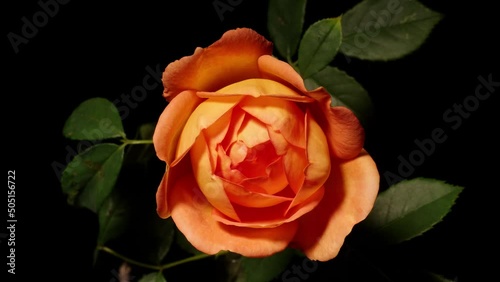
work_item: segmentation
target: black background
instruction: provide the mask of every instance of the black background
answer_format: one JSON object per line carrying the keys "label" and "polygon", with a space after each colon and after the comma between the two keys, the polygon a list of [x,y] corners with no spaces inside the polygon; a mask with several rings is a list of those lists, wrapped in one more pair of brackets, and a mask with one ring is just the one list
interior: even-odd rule
{"label": "black background", "polygon": [[[269,38],[266,23],[267,1],[244,0],[231,11],[225,12],[222,22],[210,1],[148,1],[134,2],[116,1],[106,2],[73,0],[59,7],[59,12],[15,53],[7,37],[8,32],[21,33],[22,17],[30,19],[40,8],[36,1],[5,1],[2,12],[4,40],[3,134],[6,170],[16,170],[16,209],[18,222],[16,226],[16,277],[34,277],[25,281],[61,279],[68,281],[114,281],[113,269],[105,269],[94,275],[91,263],[97,228],[92,213],[67,206],[53,163],[68,164],[68,146],[75,146],[62,136],[63,124],[74,108],[86,99],[99,96],[114,100],[142,83],[146,66],[164,68],[168,63],[193,52],[196,46],[206,47],[219,38],[228,28],[249,27]],[[417,148],[413,140],[430,138],[433,129],[442,128],[448,137],[408,178],[421,176],[440,179],[465,188],[450,214],[434,228],[422,236],[404,244],[391,257],[400,266],[415,266],[438,272],[458,281],[490,281],[499,274],[496,268],[498,246],[495,228],[497,221],[497,149],[496,144],[498,88],[454,130],[442,119],[445,112],[474,94],[480,76],[500,82],[498,67],[498,33],[493,6],[477,1],[421,1],[428,7],[445,15],[421,48],[404,58],[389,62],[374,62],[336,59],[337,65],[359,81],[367,90],[372,98],[376,113],[374,121],[367,130],[366,147],[380,167],[382,189],[389,185],[383,176],[386,171],[397,173],[400,155],[406,157]],[[131,136],[140,123],[155,122],[166,104],[160,86],[151,91],[123,121],[126,133]],[[338,16],[359,1],[312,1],[307,4],[305,27],[321,18]],[[194,263],[178,268],[167,277],[168,281],[191,281],[199,273],[209,282],[213,268]],[[161,168],[148,172],[148,180],[135,182],[151,194],[161,177]],[[332,281],[332,270],[342,266],[326,264],[308,281]],[[3,262],[6,255],[6,241],[1,240]]]}

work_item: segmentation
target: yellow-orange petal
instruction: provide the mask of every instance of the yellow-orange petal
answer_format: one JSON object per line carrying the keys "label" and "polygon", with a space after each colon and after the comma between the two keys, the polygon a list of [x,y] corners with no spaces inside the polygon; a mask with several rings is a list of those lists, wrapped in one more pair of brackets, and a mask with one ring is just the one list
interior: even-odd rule
{"label": "yellow-orange petal", "polygon": [[229,151],[230,146],[235,142],[237,141],[237,135],[239,131],[242,124],[246,117],[246,113],[238,107],[234,107],[232,111],[231,124],[228,129],[228,131],[225,138],[222,142],[221,144],[224,150]]}
{"label": "yellow-orange petal", "polygon": [[234,210],[232,204],[225,193],[222,181],[218,176],[214,174],[215,170],[210,159],[212,157],[204,134],[202,133],[197,138],[190,152],[191,163],[194,177],[200,189],[212,206],[213,206],[229,217],[235,220],[239,220],[238,216]]}
{"label": "yellow-orange petal", "polygon": [[242,95],[251,96],[255,98],[262,97],[274,97],[296,102],[311,102],[315,101],[313,98],[306,96],[287,86],[279,82],[267,79],[257,78],[253,78],[237,82],[224,87],[214,92],[200,91],[196,94],[202,98],[206,98],[222,96],[233,96]]}
{"label": "yellow-orange petal", "polygon": [[202,131],[204,132],[204,135],[208,137],[206,139],[210,155],[211,167],[216,168],[217,167],[218,153],[218,148],[225,137],[229,129],[231,122],[232,112],[228,111],[221,117],[210,126]]}
{"label": "yellow-orange petal", "polygon": [[289,144],[283,136],[279,131],[275,130],[270,126],[268,125],[267,127],[270,140],[274,147],[277,155],[284,155],[287,151],[288,146],[289,148]]}
{"label": "yellow-orange petal", "polygon": [[346,107],[340,106],[331,107],[331,96],[321,88],[308,93],[319,102],[315,104],[311,104],[311,109],[317,122],[318,122],[325,133],[329,142],[331,152],[336,157],[342,159],[350,159],[357,156],[363,148],[365,137],[365,132],[359,121],[353,112]]}
{"label": "yellow-orange petal", "polygon": [[312,195],[321,187],[329,177],[331,168],[330,157],[327,140],[322,130],[313,118],[308,109],[305,118],[307,139],[306,140],[306,152],[308,164],[304,171],[304,181],[290,207],[291,208],[298,204],[299,204]]}
{"label": "yellow-orange petal", "polygon": [[[277,159],[269,163],[265,169],[265,175],[260,177],[256,176],[251,178],[244,174],[249,172],[245,170],[240,171],[237,166],[246,156],[246,145],[238,146],[242,142],[236,142],[231,147],[231,157],[227,156],[221,145],[218,148],[218,167],[216,172],[223,180],[245,188],[248,192],[263,194],[274,194],[284,189],[288,183],[286,177],[283,172],[283,165],[280,158]],[[236,165],[236,169],[232,167]],[[236,148],[241,146],[241,149]],[[231,202],[235,202],[232,199]]]}
{"label": "yellow-orange petal", "polygon": [[247,147],[251,148],[269,141],[270,138],[267,130],[267,126],[258,120],[251,117],[247,117],[242,123],[239,131],[237,136],[238,140],[243,142]]}
{"label": "yellow-orange petal", "polygon": [[242,206],[256,208],[261,208],[268,207],[279,204],[285,202],[291,202],[292,198],[280,196],[276,196],[271,194],[254,192],[250,190],[245,189],[244,185],[239,185],[228,181],[224,181],[224,186],[226,193],[231,201],[231,202]]}
{"label": "yellow-orange petal", "polygon": [[211,98],[204,101],[190,114],[178,139],[174,163],[183,157],[189,150],[202,130],[206,129],[211,126],[220,119],[225,116],[226,122],[230,121],[230,117],[225,116],[243,97]]}
{"label": "yellow-orange petal", "polygon": [[294,235],[297,229],[297,222],[292,222],[273,228],[248,228],[225,225],[215,220],[212,214],[213,208],[210,204],[204,197],[194,193],[190,187],[197,186],[196,182],[192,176],[185,176],[179,180],[173,188],[171,194],[171,198],[172,208],[171,215],[177,227],[194,247],[200,251],[207,254],[215,254],[222,250],[230,251],[248,257],[266,257],[283,250],[287,247]]}
{"label": "yellow-orange petal", "polygon": [[304,114],[297,105],[296,103],[282,99],[267,97],[254,98],[247,96],[239,105],[241,109],[253,116],[262,122],[270,126],[275,130],[280,132],[289,143],[302,148],[305,148],[305,137]]}
{"label": "yellow-orange petal", "polygon": [[277,204],[272,206],[259,208],[250,207],[238,205],[235,205],[235,209],[242,221],[235,221],[215,210],[213,214],[215,219],[225,224],[242,227],[257,228],[270,228],[293,222],[316,207],[323,197],[324,191],[323,186],[307,199],[299,205],[296,206],[290,210],[288,209],[289,201]]}
{"label": "yellow-orange petal", "polygon": [[293,243],[304,252],[309,259],[313,260],[326,261],[336,257],[343,244],[346,237],[351,231],[354,225],[365,219],[373,207],[379,188],[380,177],[375,163],[369,154],[363,149],[361,154],[357,158],[350,160],[333,160],[331,176],[325,184],[325,194],[319,205],[313,210],[299,219],[300,225]]}
{"label": "yellow-orange petal", "polygon": [[154,148],[159,159],[165,161],[169,166],[174,161],[177,146],[177,142],[182,131],[184,125],[193,111],[202,101],[193,91],[185,91],[181,93],[166,106],[159,118],[154,131],[153,138]]}
{"label": "yellow-orange petal", "polygon": [[294,146],[289,146],[285,155],[283,155],[283,164],[286,176],[288,180],[289,185],[295,194],[299,192],[302,186],[305,179],[305,170],[308,164],[306,153],[305,149]]}
{"label": "yellow-orange petal", "polygon": [[[247,188],[252,191],[259,191],[264,190],[266,194],[276,194],[284,189],[288,186],[288,180],[284,170],[284,165],[281,157],[270,163],[266,168],[267,177],[263,177],[247,178],[240,183]],[[253,188],[257,186],[259,188]]]}
{"label": "yellow-orange petal", "polygon": [[167,195],[168,195],[167,183],[168,181],[167,174],[168,172],[166,171],[161,181],[157,191],[156,194],[157,212],[160,218],[168,218],[170,215],[170,210],[169,208]]}
{"label": "yellow-orange petal", "polygon": [[274,57],[270,55],[262,55],[258,60],[258,65],[261,72],[262,77],[272,80],[277,81],[283,84],[293,86],[299,91],[304,94],[307,92],[302,78],[299,73],[296,72],[291,65]]}
{"label": "yellow-orange petal", "polygon": [[190,56],[186,56],[169,64],[164,71],[162,78],[164,89],[163,96],[170,100],[180,92],[188,89],[200,91],[214,91],[232,83],[250,78],[256,78],[260,76],[259,69],[257,65],[257,61],[260,56],[272,53],[273,44],[253,30],[248,28],[237,28],[224,33],[221,38],[206,48],[196,48],[194,54]]}
{"label": "yellow-orange petal", "polygon": [[184,175],[191,171],[190,162],[189,158],[185,158],[175,166],[171,167],[167,167],[156,193],[157,212],[160,218],[168,218],[170,215],[169,191],[176,181]]}

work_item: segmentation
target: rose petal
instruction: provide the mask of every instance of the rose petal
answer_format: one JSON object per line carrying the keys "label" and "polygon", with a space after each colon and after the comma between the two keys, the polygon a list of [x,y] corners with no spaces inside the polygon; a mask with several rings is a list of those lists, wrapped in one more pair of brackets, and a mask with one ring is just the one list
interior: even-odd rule
{"label": "rose petal", "polygon": [[352,111],[346,107],[340,106],[331,107],[331,96],[322,89],[318,89],[317,91],[310,92],[309,95],[319,101],[319,103],[310,107],[316,120],[324,131],[330,144],[330,149],[334,156],[341,159],[350,159],[356,157],[362,149],[364,144],[365,134],[364,130],[359,121]]}
{"label": "rose petal", "polygon": [[295,194],[299,192],[302,186],[305,179],[305,170],[308,164],[306,153],[304,149],[294,146],[290,146],[287,150],[286,154],[283,157],[283,161],[285,173],[289,183],[290,187],[294,192]]}
{"label": "rose petal", "polygon": [[269,228],[292,222],[314,209],[322,199],[324,193],[324,189],[319,189],[309,198],[289,211],[288,209],[289,201],[281,203],[272,206],[257,208],[239,205],[235,204],[234,206],[236,211],[241,219],[240,221],[236,221],[215,210],[213,214],[215,219],[225,224],[242,227],[257,228]]}
{"label": "rose petal", "polygon": [[274,147],[277,155],[284,155],[287,151],[288,146],[289,148],[289,144],[283,136],[282,134],[272,128],[271,126],[267,125],[268,133],[270,140]]}
{"label": "rose petal", "polygon": [[238,140],[243,141],[246,146],[251,148],[259,144],[265,143],[270,139],[269,135],[267,131],[267,126],[256,119],[251,117],[247,117],[243,122],[240,128],[237,136]]}
{"label": "rose petal", "polygon": [[[236,185],[240,185],[250,192],[264,194],[274,194],[284,189],[288,183],[284,172],[282,163],[280,158],[266,166],[266,176],[260,177],[250,178],[238,169],[233,169],[234,164],[238,165],[246,156],[246,150],[232,149],[239,147],[237,141],[231,148],[231,157],[227,156],[220,145],[218,148],[218,160],[217,175],[221,176],[222,179],[228,182],[233,183]],[[247,147],[243,145],[242,149],[246,149]],[[238,151],[242,151],[239,155]]]}
{"label": "rose petal", "polygon": [[284,222],[288,222],[294,220],[295,220],[301,217],[312,210],[320,203],[323,198],[325,189],[324,190],[324,186],[322,186],[318,188],[320,189],[316,189],[313,194],[311,194],[309,198],[305,199],[300,203],[299,204],[287,209],[286,213],[286,217],[289,218]]}
{"label": "rose petal", "polygon": [[192,56],[186,56],[176,61],[169,64],[164,71],[162,78],[164,89],[163,96],[170,100],[175,97],[179,92],[189,89],[203,91],[214,91],[232,83],[250,78],[258,78],[260,75],[257,63],[257,59],[264,54],[272,54],[272,43],[267,40],[261,35],[250,29],[246,28],[238,28],[224,33],[221,38],[206,48],[197,48]]}
{"label": "rose petal", "polygon": [[184,125],[193,111],[203,100],[197,97],[193,91],[183,91],[165,107],[157,123],[153,136],[153,141],[157,156],[161,160],[166,161],[169,166],[174,161],[176,149],[176,145]]}
{"label": "rose petal", "polygon": [[214,211],[213,215],[216,220],[221,222],[227,225],[243,227],[256,228],[273,228],[281,225],[285,223],[286,218],[285,213],[290,202],[286,202],[263,208],[259,208],[247,207],[235,204],[234,207],[237,213],[241,220],[240,221],[236,221],[217,211]]}
{"label": "rose petal", "polygon": [[234,168],[239,170],[246,176],[251,179],[265,177],[269,177],[271,173],[271,169],[273,169],[273,165],[281,159],[281,157],[275,154],[274,148],[270,142],[262,144],[252,148],[248,148],[247,151],[246,159],[235,167]]}
{"label": "rose petal", "polygon": [[238,107],[234,107],[232,111],[231,124],[229,127],[225,137],[221,144],[222,145],[224,150],[228,151],[230,146],[235,142],[237,141],[237,136],[240,128],[246,116],[246,113]]}
{"label": "rose petal", "polygon": [[194,176],[201,190],[207,199],[212,205],[223,213],[235,220],[239,220],[239,219],[230,201],[225,193],[222,181],[218,176],[214,174],[215,167],[212,167],[212,163],[210,159],[211,155],[207,143],[206,139],[204,134],[200,134],[190,151],[191,161]]}
{"label": "rose petal", "polygon": [[260,208],[273,206],[285,202],[291,202],[292,198],[287,197],[277,196],[269,194],[253,192],[248,190],[242,185],[240,185],[226,181],[224,181],[224,188],[231,202],[239,205],[247,207]]}
{"label": "rose petal", "polygon": [[239,140],[233,143],[232,143],[228,150],[229,154],[226,155],[226,152],[220,148],[219,149],[219,157],[223,157],[228,159],[227,165],[223,167],[223,171],[227,169],[229,169],[238,165],[243,162],[246,158],[248,153],[249,148],[248,147],[245,143]]}
{"label": "rose petal", "polygon": [[218,153],[218,148],[225,137],[228,131],[229,127],[231,123],[232,112],[228,111],[220,118],[210,126],[206,129],[204,129],[204,134],[209,137],[207,141],[208,146],[210,154],[210,159],[212,167],[215,168],[217,167]]}
{"label": "rose petal", "polygon": [[266,124],[271,126],[274,130],[279,131],[289,143],[302,148],[305,148],[305,139],[304,114],[295,103],[281,99],[266,97],[255,98],[251,97],[246,97],[239,105],[243,110]]}
{"label": "rose petal", "polygon": [[262,77],[275,81],[279,82],[286,85],[290,85],[294,87],[299,91],[303,93],[307,93],[303,80],[299,73],[296,72],[291,65],[274,57],[270,55],[264,55],[258,58],[258,65],[261,72]]}
{"label": "rose petal", "polygon": [[[190,243],[197,249],[207,254],[215,254],[222,250],[225,250],[240,254],[247,257],[266,257],[285,249],[296,232],[297,226],[297,222],[292,222],[273,228],[266,228],[260,229],[231,226],[225,225],[213,219],[212,212],[213,208],[204,197],[200,197],[192,191],[189,187],[196,186],[196,182],[192,176],[187,176],[180,179],[173,188],[171,195],[172,210],[171,215],[177,227],[185,236]],[[198,201],[193,201],[194,197]]]}
{"label": "rose petal", "polygon": [[191,147],[202,130],[209,127],[232,109],[243,97],[230,97],[226,98],[213,98],[203,101],[190,115],[179,138],[174,163],[183,157]]}
{"label": "rose petal", "polygon": [[324,88],[320,87],[312,91],[307,91],[304,85],[302,77],[287,63],[269,55],[264,55],[259,58],[258,62],[262,77],[277,81],[288,86],[287,82],[298,90],[306,95],[311,97],[318,101],[320,105],[313,108],[313,112],[317,112],[322,114],[315,114],[315,118],[327,135],[330,143],[330,148],[335,156],[342,159],[349,159],[354,157],[359,154],[364,143],[364,131],[355,115],[348,109],[344,107],[331,107],[331,96]]}
{"label": "rose petal", "polygon": [[236,183],[241,183],[246,177],[243,173],[236,169],[233,169],[233,162],[243,161],[246,156],[246,151],[247,147],[240,142],[236,142],[231,146],[230,153],[231,157],[229,157],[223,149],[222,146],[218,146],[217,150],[218,156],[218,161],[216,170],[216,174],[225,180]]}
{"label": "rose petal", "polygon": [[170,215],[170,211],[168,203],[168,199],[167,197],[168,191],[167,186],[168,180],[167,176],[168,170],[167,170],[164,175],[159,186],[156,194],[157,212],[159,216],[159,217],[164,219],[169,217]]}
{"label": "rose petal", "polygon": [[229,96],[242,95],[251,96],[255,98],[262,97],[270,97],[279,98],[296,102],[311,102],[315,101],[314,99],[297,92],[283,84],[269,79],[254,78],[241,81],[231,84],[214,92],[200,91],[196,94],[202,98],[206,98],[224,96]]}
{"label": "rose petal", "polygon": [[159,186],[156,193],[157,212],[160,218],[167,218],[170,216],[169,191],[176,181],[184,175],[186,174],[186,172],[191,170],[190,166],[190,162],[189,158],[185,158],[175,166],[171,167],[167,167],[163,177]]}
{"label": "rose petal", "polygon": [[321,187],[329,177],[331,168],[330,160],[330,156],[328,148],[328,142],[322,130],[312,117],[308,109],[305,116],[306,130],[307,135],[306,140],[307,145],[306,150],[308,164],[304,171],[305,176],[301,187],[293,201],[290,207],[291,208],[308,198],[313,194]]}
{"label": "rose petal", "polygon": [[345,238],[351,231],[354,225],[366,218],[372,208],[378,193],[380,177],[375,163],[369,154],[363,149],[361,154],[357,158],[350,160],[335,160],[332,164],[331,176],[325,185],[325,194],[319,205],[313,210],[299,219],[300,227],[293,242],[312,260],[326,261],[336,257],[344,242]]}
{"label": "rose petal", "polygon": [[[245,179],[240,183],[244,186],[247,187],[252,191],[257,191],[264,190],[268,194],[275,194],[281,191],[288,186],[288,180],[286,175],[284,169],[282,158],[280,158],[275,161],[269,164],[266,168],[267,176],[265,177],[249,178]],[[259,188],[253,188],[257,186]]]}

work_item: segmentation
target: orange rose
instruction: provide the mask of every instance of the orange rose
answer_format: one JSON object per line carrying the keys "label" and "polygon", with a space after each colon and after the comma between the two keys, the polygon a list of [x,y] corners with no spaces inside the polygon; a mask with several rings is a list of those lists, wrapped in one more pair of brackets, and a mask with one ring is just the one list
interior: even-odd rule
{"label": "orange rose", "polygon": [[365,218],[372,209],[379,188],[379,175],[376,165],[368,153],[363,149],[364,131],[355,115],[346,107],[331,107],[330,95],[321,87],[312,91],[307,90],[300,75],[288,64],[272,56],[272,43],[251,29],[241,28],[228,31],[217,41],[207,48],[196,48],[193,55],[184,57],[168,65],[163,73],[164,97],[170,102],[158,120],[153,139],[157,156],[167,164],[166,172],[159,186],[156,198],[158,215],[163,218],[171,217],[178,228],[195,248],[207,254],[214,254],[224,249],[249,257],[265,257],[290,247],[301,249],[311,260],[325,261],[335,257],[353,226]]}

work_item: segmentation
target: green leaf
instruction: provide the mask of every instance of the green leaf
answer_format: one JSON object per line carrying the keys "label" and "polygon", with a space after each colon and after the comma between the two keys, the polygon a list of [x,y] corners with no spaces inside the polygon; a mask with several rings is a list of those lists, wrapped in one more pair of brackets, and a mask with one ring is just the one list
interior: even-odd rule
{"label": "green leaf", "polygon": [[159,264],[161,263],[168,253],[173,242],[175,237],[175,225],[171,217],[167,219],[163,219],[156,217],[154,221],[143,229],[146,231],[151,233],[151,236],[146,237],[150,243],[145,245],[143,249],[146,250],[151,250],[151,257],[149,260]]}
{"label": "green leaf", "polygon": [[305,32],[303,37],[300,42],[298,53],[298,67],[303,78],[305,79],[313,75],[328,65],[334,58],[338,51],[342,41],[341,17],[329,18],[320,20],[312,24]]}
{"label": "green leaf", "polygon": [[290,61],[292,57],[296,53],[303,27],[305,12],[306,0],[296,0],[292,1],[286,0],[269,0],[267,25],[271,38],[280,55]]}
{"label": "green leaf", "polygon": [[76,205],[88,208],[94,212],[97,212],[102,203],[112,190],[115,184],[121,169],[124,153],[124,146],[108,143],[93,145],[73,158],[73,159],[64,170],[61,179],[61,184],[63,192],[68,195],[68,202]]}
{"label": "green leaf", "polygon": [[329,92],[332,97],[331,106],[345,106],[352,110],[360,121],[362,125],[366,128],[373,115],[373,108],[371,99],[365,89],[353,78],[343,71],[335,67],[328,66],[304,81],[306,86],[310,90],[322,86]]}
{"label": "green leaf", "polygon": [[425,281],[432,282],[455,282],[459,280],[453,279],[449,279],[445,277],[442,275],[430,272],[426,272],[425,275]]}
{"label": "green leaf", "polygon": [[244,271],[241,266],[242,260],[242,256],[239,254],[231,252],[227,252],[220,260],[223,268],[225,272],[224,281],[241,282],[247,282]]}
{"label": "green leaf", "polygon": [[239,281],[254,282],[262,282],[271,281],[279,275],[284,272],[296,253],[294,249],[290,248],[285,249],[285,250],[275,254],[268,257],[260,258],[255,258],[241,257],[241,263],[240,265],[241,269],[240,274],[238,277]]}
{"label": "green leaf", "polygon": [[121,246],[115,247],[118,252],[142,262],[154,265],[160,265],[164,263],[164,259],[169,252],[175,237],[175,226],[172,218],[163,219],[158,216],[155,209],[151,209],[151,202],[148,209],[145,205],[138,205],[137,202],[140,201],[144,202],[144,200],[136,197],[131,193],[130,203],[128,206],[129,212],[134,215],[126,223],[130,227],[127,231],[120,239]]}
{"label": "green leaf", "polygon": [[129,208],[128,210],[129,203],[120,194],[116,193],[111,193],[109,197],[108,196],[99,210],[98,214],[99,228],[99,233],[97,241],[98,245],[104,245],[109,241],[114,239],[118,237],[125,231],[129,218]]}
{"label": "green leaf", "polygon": [[72,113],[66,121],[63,128],[63,135],[67,138],[75,140],[100,140],[121,137],[125,138],[125,135],[120,115],[115,105],[107,99],[98,97],[89,99],[81,103]]}
{"label": "green leaf", "polygon": [[163,272],[154,272],[143,276],[139,281],[140,282],[165,282],[167,281],[162,273]]}
{"label": "green leaf", "polygon": [[345,13],[342,17],[343,40],[340,52],[348,56],[368,60],[391,60],[400,58],[418,49],[425,41],[434,27],[442,18],[441,14],[429,9],[416,0],[364,0]]}
{"label": "green leaf", "polygon": [[416,178],[411,180],[404,180],[393,185],[386,190],[380,193],[371,212],[365,220],[360,224],[365,232],[364,236],[371,236],[379,242],[385,244],[394,244],[411,239],[422,234],[430,229],[437,223],[443,219],[445,215],[449,213],[458,196],[463,189],[462,187],[451,185],[439,180],[423,178]]}

